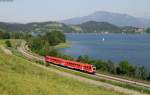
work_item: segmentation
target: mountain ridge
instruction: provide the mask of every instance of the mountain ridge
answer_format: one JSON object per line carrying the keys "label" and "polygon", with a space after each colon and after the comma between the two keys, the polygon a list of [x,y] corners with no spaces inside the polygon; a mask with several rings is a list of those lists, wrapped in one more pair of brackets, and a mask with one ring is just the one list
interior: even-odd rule
{"label": "mountain ridge", "polygon": [[94,13],[86,16],[81,17],[77,17],[61,21],[62,22],[66,24],[72,24],[74,25],[83,23],[89,21],[105,22],[108,22],[114,24],[118,26],[127,26],[142,27],[150,27],[150,19],[144,18],[142,18],[131,16],[127,14],[116,13],[104,11],[98,11]]}

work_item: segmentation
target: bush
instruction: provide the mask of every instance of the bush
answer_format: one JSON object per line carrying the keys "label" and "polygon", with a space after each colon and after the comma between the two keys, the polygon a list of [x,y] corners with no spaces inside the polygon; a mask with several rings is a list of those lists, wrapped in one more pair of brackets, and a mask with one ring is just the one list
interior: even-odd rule
{"label": "bush", "polygon": [[150,33],[150,28],[149,28],[145,30],[147,31],[145,32]]}
{"label": "bush", "polygon": [[11,43],[8,39],[7,41],[5,41],[6,46],[8,47],[12,47]]}
{"label": "bush", "polygon": [[139,72],[138,76],[140,79],[145,80],[148,78],[148,73],[147,69],[143,66],[141,67],[139,67],[139,71],[138,74]]}
{"label": "bush", "polygon": [[135,67],[128,63],[128,61],[124,60],[126,61],[121,61],[119,64],[118,68],[117,69],[117,74],[126,75],[130,76],[134,76],[135,74],[135,70],[136,72]]}
{"label": "bush", "polygon": [[50,32],[47,32],[45,36],[43,37],[47,39],[50,45],[54,46],[60,43],[64,43],[66,41],[65,36],[62,32],[58,31],[54,31]]}

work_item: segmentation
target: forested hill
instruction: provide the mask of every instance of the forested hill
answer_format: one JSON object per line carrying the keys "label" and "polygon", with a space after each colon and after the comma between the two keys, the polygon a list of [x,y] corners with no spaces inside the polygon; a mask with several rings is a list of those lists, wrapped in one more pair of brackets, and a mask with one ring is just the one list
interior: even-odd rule
{"label": "forested hill", "polygon": [[[121,32],[130,33],[134,33],[139,29],[141,28],[133,27],[135,28],[131,27],[120,27],[113,24],[107,22],[103,22],[89,21],[81,24],[75,25],[67,25],[63,23],[58,22],[54,22],[50,21],[51,22],[37,22],[24,24],[16,23],[8,23],[0,22],[0,30],[4,31],[13,32],[29,32],[35,34],[40,34],[51,31],[55,30],[64,32],[65,33],[73,33],[71,32],[76,33],[101,33],[105,32],[110,33],[123,33]],[[143,32],[147,32],[148,34],[150,29],[146,30],[148,31],[141,31]]]}
{"label": "forested hill", "polygon": [[82,24],[77,25],[83,30],[81,31],[88,32],[94,32],[92,31],[97,32],[121,32],[120,28],[112,24],[105,22],[100,22],[92,21],[88,21],[90,22],[86,22]]}
{"label": "forested hill", "polygon": [[0,28],[1,30],[10,31],[18,31],[16,32],[21,31],[29,31],[30,27],[26,27],[28,26],[25,24],[14,23],[10,23],[0,22]]}
{"label": "forested hill", "polygon": [[58,30],[68,32],[73,31],[73,29],[70,29],[72,28],[62,23],[56,22],[43,22],[35,23],[37,22],[33,23],[22,24],[18,23],[8,23],[0,22],[0,29],[2,30],[14,32],[37,32],[37,33],[50,31],[53,30]]}

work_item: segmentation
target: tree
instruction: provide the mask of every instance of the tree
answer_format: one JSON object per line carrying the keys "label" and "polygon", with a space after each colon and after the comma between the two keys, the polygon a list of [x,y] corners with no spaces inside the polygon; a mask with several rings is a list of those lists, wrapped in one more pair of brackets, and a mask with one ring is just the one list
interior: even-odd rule
{"label": "tree", "polygon": [[8,47],[12,47],[11,43],[8,39],[7,41],[5,41],[6,46]]}
{"label": "tree", "polygon": [[44,38],[46,38],[48,40],[49,44],[53,46],[58,44],[59,43],[64,43],[66,41],[65,36],[62,32],[58,31],[54,31],[50,32],[47,32]]}
{"label": "tree", "polygon": [[118,68],[117,69],[117,74],[127,75],[130,76],[134,76],[135,74],[135,69],[132,65],[127,62],[129,61],[121,61],[119,64]]}
{"label": "tree", "polygon": [[3,37],[1,38],[6,39],[10,39],[10,33],[6,32],[4,32],[3,35]]}
{"label": "tree", "polygon": [[107,64],[108,62],[108,72],[115,74],[116,74],[116,68],[114,63],[110,60],[108,60]]}
{"label": "tree", "polygon": [[74,60],[74,58],[70,56],[64,54],[58,53],[57,57],[62,58],[68,60]]}
{"label": "tree", "polygon": [[102,60],[97,60],[95,63],[96,68],[102,71],[108,71],[108,66],[107,62],[101,61]]}
{"label": "tree", "polygon": [[47,55],[54,56],[58,56],[58,52],[55,48],[51,47],[49,49],[49,54]]}
{"label": "tree", "polygon": [[86,63],[93,64],[94,66],[95,60],[91,58],[87,55],[82,55],[84,56],[80,55],[76,60],[76,61]]}
{"label": "tree", "polygon": [[32,51],[38,51],[43,48],[45,42],[39,37],[35,37],[31,38],[28,42],[28,46],[30,47]]}
{"label": "tree", "polygon": [[147,78],[148,81],[150,81],[150,73],[149,76]]}
{"label": "tree", "polygon": [[143,66],[141,67],[139,67],[139,78],[145,80],[147,79],[148,75],[147,69]]}
{"label": "tree", "polygon": [[10,34],[7,32],[0,30],[0,39],[10,39]]}
{"label": "tree", "polygon": [[0,29],[0,39],[4,38],[3,37],[3,33]]}
{"label": "tree", "polygon": [[149,28],[145,30],[147,31],[145,32],[150,33],[150,28]]}
{"label": "tree", "polygon": [[39,54],[43,56],[48,55],[49,55],[50,47],[49,43],[47,42],[45,42],[45,43],[41,49],[39,50]]}
{"label": "tree", "polygon": [[81,62],[83,61],[83,57],[80,55],[77,59],[76,61]]}
{"label": "tree", "polygon": [[23,39],[24,37],[27,33],[17,32],[11,32],[10,35],[11,39]]}

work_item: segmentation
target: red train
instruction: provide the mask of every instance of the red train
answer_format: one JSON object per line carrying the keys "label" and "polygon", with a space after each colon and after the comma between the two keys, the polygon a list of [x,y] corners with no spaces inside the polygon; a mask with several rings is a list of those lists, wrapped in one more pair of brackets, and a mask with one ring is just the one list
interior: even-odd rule
{"label": "red train", "polygon": [[45,56],[45,62],[52,63],[56,65],[59,65],[73,69],[78,70],[89,73],[94,74],[96,71],[96,67],[91,64],[87,64],[74,61],[66,60],[65,60],[61,58],[54,57],[50,56]]}

